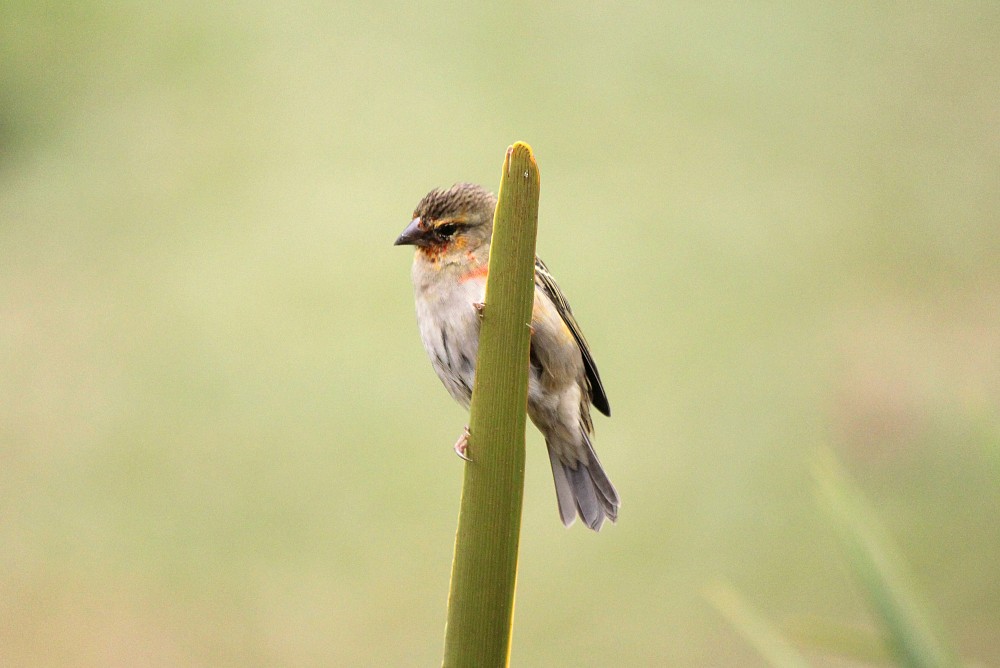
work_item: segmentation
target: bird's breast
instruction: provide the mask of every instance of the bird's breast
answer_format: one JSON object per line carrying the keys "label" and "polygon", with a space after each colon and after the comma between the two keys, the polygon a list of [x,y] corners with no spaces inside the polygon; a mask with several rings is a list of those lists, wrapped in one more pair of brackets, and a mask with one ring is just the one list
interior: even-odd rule
{"label": "bird's breast", "polygon": [[460,403],[466,406],[470,404],[478,348],[479,318],[474,304],[483,302],[485,291],[485,280],[459,280],[461,274],[456,267],[442,267],[435,271],[429,271],[415,263],[413,275],[417,316],[422,342],[435,371],[452,396]]}

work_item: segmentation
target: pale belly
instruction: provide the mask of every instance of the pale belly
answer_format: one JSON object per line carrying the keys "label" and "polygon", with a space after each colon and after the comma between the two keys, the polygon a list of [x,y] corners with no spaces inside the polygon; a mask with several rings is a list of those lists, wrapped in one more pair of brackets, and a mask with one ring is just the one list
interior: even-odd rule
{"label": "pale belly", "polygon": [[415,290],[416,309],[422,342],[435,371],[453,398],[467,408],[471,399],[477,353],[480,322],[474,304],[484,302],[485,283],[475,280],[454,283],[448,290]]}

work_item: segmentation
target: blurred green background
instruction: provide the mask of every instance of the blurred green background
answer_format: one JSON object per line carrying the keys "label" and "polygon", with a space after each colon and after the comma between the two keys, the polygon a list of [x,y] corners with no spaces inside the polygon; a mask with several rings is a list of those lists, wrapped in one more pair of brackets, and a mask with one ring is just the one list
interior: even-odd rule
{"label": "blurred green background", "polygon": [[526,666],[760,665],[760,659],[703,598],[706,587],[723,580],[777,622],[818,616],[867,627],[871,619],[816,505],[809,470],[817,447],[831,446],[879,511],[963,657],[994,665],[1000,657],[1000,12],[998,3],[710,4],[513,3],[494,6],[247,2],[239,5],[4,1],[0,18],[0,665],[205,666],[438,665],[462,469],[450,446],[467,420],[431,372],[416,331],[409,275],[411,252],[391,245],[425,191],[465,179],[496,187],[506,145],[521,139],[533,144],[543,175],[538,249],[567,293],[590,341],[614,409],[612,419],[597,418],[597,448],[624,501],[619,524],[598,534],[559,524],[547,458],[531,427],[512,664]]}

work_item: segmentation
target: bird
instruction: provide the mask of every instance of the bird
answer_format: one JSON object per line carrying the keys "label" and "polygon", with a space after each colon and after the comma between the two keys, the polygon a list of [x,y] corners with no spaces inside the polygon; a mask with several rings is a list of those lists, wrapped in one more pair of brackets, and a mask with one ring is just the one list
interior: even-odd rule
{"label": "bird", "polygon": [[[545,264],[536,256],[534,270],[534,299],[531,322],[527,414],[545,438],[555,485],[559,515],[563,524],[569,528],[578,516],[587,527],[598,532],[606,520],[617,521],[620,498],[600,462],[592,444],[594,430],[589,406],[610,417],[610,405],[588,344],[563,293]],[[458,183],[449,188],[432,190],[418,203],[411,220],[393,244],[415,246],[411,273],[419,332],[433,368],[452,397],[467,410],[471,402],[496,200],[494,193],[473,183]],[[467,460],[468,426],[455,446],[456,452]]]}

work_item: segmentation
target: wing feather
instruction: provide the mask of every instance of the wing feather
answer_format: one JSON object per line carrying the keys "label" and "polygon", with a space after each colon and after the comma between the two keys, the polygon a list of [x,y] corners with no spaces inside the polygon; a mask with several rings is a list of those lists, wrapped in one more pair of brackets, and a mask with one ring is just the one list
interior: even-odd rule
{"label": "wing feather", "polygon": [[595,408],[605,415],[610,416],[610,406],[595,363],[591,354],[589,346],[575,318],[572,313],[570,305],[544,263],[536,256],[535,263],[535,283],[551,300],[579,346],[581,351],[587,377],[590,387],[590,398]]}

